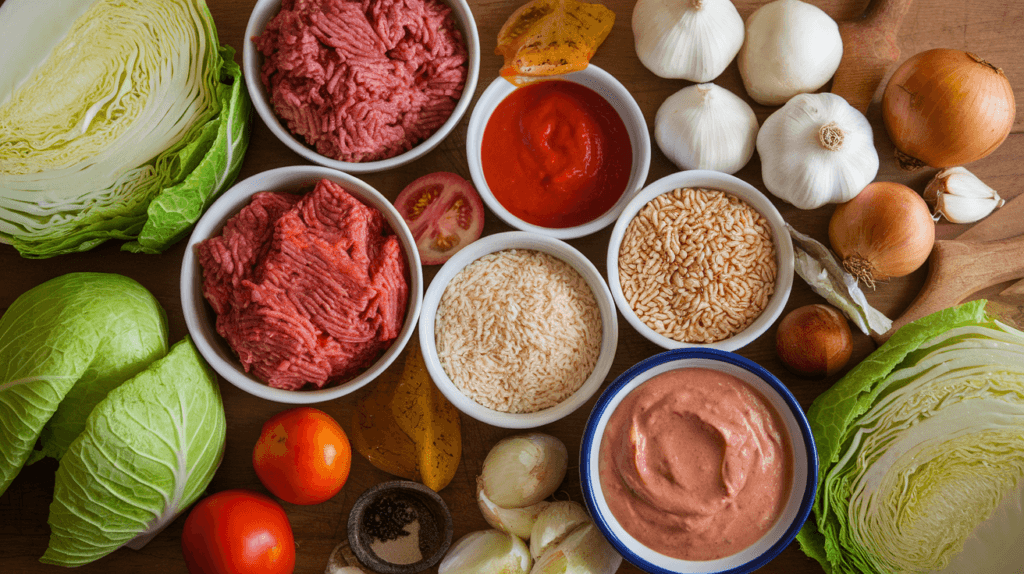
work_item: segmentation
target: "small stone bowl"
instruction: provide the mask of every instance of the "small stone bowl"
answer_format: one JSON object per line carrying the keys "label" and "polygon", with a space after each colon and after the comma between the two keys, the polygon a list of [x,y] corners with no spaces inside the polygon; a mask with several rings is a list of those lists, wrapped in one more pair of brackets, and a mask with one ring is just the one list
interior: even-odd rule
{"label": "small stone bowl", "polygon": [[[431,568],[441,560],[450,546],[453,535],[453,523],[451,514],[442,498],[435,492],[422,484],[411,481],[396,480],[382,483],[368,489],[357,499],[350,513],[347,528],[350,548],[361,563],[378,574],[414,574]],[[371,546],[373,539],[366,526],[375,505],[389,498],[400,501],[410,506],[416,512],[420,527],[419,531],[421,560],[406,564],[398,564],[389,562],[374,551]]]}

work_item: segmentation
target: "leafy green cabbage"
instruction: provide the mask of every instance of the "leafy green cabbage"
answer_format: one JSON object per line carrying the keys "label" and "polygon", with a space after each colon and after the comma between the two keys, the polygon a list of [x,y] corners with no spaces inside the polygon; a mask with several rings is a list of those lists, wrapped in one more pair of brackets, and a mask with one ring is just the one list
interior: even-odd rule
{"label": "leafy green cabbage", "polygon": [[222,458],[226,437],[226,422],[216,377],[187,337],[173,346],[167,355],[130,380],[114,389],[90,412],[84,432],[76,438],[60,462],[49,520],[52,535],[41,562],[70,566],[84,565],[124,546],[141,548],[200,496],[211,480]]}
{"label": "leafy green cabbage", "polygon": [[85,419],[94,406],[114,387],[141,371],[153,361],[165,355],[168,348],[168,327],[164,311],[153,295],[136,281],[120,275],[100,273],[73,273],[61,276],[34,287],[17,298],[0,319],[0,495],[5,491],[28,458],[41,434],[44,447],[32,459],[37,459],[46,454],[59,458],[85,425]]}
{"label": "leafy green cabbage", "polygon": [[[1024,334],[985,315],[982,300],[937,313],[906,326],[815,401],[808,412],[821,463],[814,514],[797,536],[802,549],[831,573],[889,573],[941,571],[949,566],[966,546],[972,546],[973,572],[1016,572],[1021,563],[1005,554],[1005,531],[1024,532],[1024,514],[1001,509],[1000,502],[1020,499],[1024,490]],[[1001,528],[986,528],[984,522],[995,514],[1002,523]]]}
{"label": "leafy green cabbage", "polygon": [[[5,492],[25,462],[48,455],[59,459],[54,498],[50,508],[51,539],[42,561],[71,567],[90,562],[124,546],[139,548],[202,494],[219,465],[226,439],[226,420],[216,377],[187,337],[168,350],[166,314],[153,295],[136,281],[120,275],[101,273],[70,273],[48,281],[20,295],[0,318],[0,496]],[[38,440],[43,448],[32,452]]]}
{"label": "leafy green cabbage", "polygon": [[42,257],[87,250],[111,239],[128,240],[123,249],[157,254],[182,238],[215,197],[236,179],[248,143],[251,106],[232,48],[220,46],[210,12],[203,0],[49,0],[7,0],[0,8],[0,51],[15,55],[0,70],[0,93],[8,96],[0,105],[0,241],[13,244],[24,257]]}

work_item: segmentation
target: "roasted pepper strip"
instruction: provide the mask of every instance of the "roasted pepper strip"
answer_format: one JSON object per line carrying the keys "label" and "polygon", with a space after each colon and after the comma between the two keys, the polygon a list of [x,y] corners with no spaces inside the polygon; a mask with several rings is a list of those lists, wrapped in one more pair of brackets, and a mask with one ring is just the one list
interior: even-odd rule
{"label": "roasted pepper strip", "polygon": [[518,76],[532,77],[565,74],[586,68],[597,49],[610,32],[615,18],[615,13],[600,4],[583,3],[576,0],[532,0],[515,11],[504,24],[498,34],[496,53],[506,58],[500,74],[510,80]]}

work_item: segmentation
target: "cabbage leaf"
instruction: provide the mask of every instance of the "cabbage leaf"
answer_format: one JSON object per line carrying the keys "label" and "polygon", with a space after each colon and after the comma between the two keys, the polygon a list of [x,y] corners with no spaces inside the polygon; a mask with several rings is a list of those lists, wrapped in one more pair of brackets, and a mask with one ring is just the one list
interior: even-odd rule
{"label": "cabbage leaf", "polygon": [[987,316],[981,300],[930,315],[899,330],[893,337],[816,400],[808,411],[821,465],[814,514],[797,537],[803,550],[831,573],[931,572],[945,570],[965,547],[971,547],[975,572],[1014,572],[1020,563],[999,549],[1001,528],[984,528],[984,521],[994,516],[1005,524],[1008,516],[1016,516],[1011,532],[1023,530],[1022,513],[1000,510],[1002,501],[1020,498],[1024,480],[1024,334]]}
{"label": "cabbage leaf", "polygon": [[226,421],[216,376],[200,356],[188,336],[172,347],[167,355],[110,392],[90,413],[84,432],[76,438],[60,462],[49,520],[51,538],[41,561],[70,567],[89,563],[126,545],[140,549],[203,493],[223,457],[226,435]]}
{"label": "cabbage leaf", "polygon": [[71,273],[52,279],[25,292],[15,300],[0,319],[0,495],[4,492],[25,463],[41,434],[44,447],[34,458],[47,454],[58,458],[85,426],[85,420],[92,408],[111,389],[166,354],[168,347],[168,328],[165,312],[153,295],[136,281],[120,275],[101,273]]}
{"label": "cabbage leaf", "polygon": [[0,86],[9,90],[0,107],[0,241],[13,244],[24,257],[46,257],[90,249],[110,239],[129,241],[124,249],[157,254],[183,237],[213,199],[236,179],[248,142],[251,107],[232,49],[220,46],[211,15],[203,0],[51,0],[7,0],[0,8],[0,46],[5,54],[20,54],[0,70]]}

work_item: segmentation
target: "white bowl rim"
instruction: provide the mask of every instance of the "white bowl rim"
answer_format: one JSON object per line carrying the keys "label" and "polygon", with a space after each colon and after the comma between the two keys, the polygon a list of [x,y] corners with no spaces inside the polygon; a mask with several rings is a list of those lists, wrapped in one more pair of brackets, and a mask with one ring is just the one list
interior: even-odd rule
{"label": "white bowl rim", "polygon": [[[789,546],[809,516],[815,499],[819,467],[815,442],[809,423],[799,403],[789,389],[767,369],[736,353],[710,348],[692,347],[668,350],[642,360],[618,376],[600,395],[586,422],[580,446],[580,480],[584,501],[592,518],[605,537],[626,560],[651,574],[746,574],[761,568]],[[626,533],[598,498],[603,497],[598,470],[600,445],[608,419],[625,396],[655,375],[665,371],[692,366],[711,366],[742,376],[749,383],[764,382],[755,386],[786,422],[793,448],[794,466],[790,501],[778,522],[757,542],[746,550],[718,560],[702,561],[688,561],[671,558],[645,547]],[[742,563],[734,564],[737,557],[772,536],[779,536],[765,550]],[[628,547],[623,538],[629,539],[638,549]],[[806,479],[800,493],[800,478]],[[794,427],[799,430],[799,439],[792,431]],[[787,515],[791,518],[788,524],[782,522]],[[770,389],[773,393],[764,392],[764,388]],[[779,407],[780,402],[785,404],[785,409]],[[798,495],[799,503],[794,507]]]}
{"label": "white bowl rim", "polygon": [[[419,328],[419,341],[428,372],[439,389],[460,411],[477,420],[498,427],[517,429],[534,428],[560,419],[575,411],[589,400],[599,390],[612,366],[618,345],[618,324],[616,310],[609,291],[598,270],[589,259],[569,244],[552,237],[524,231],[511,231],[489,235],[474,242],[454,255],[438,271],[424,295]],[[434,326],[438,304],[451,279],[467,265],[485,255],[507,249],[528,249],[542,251],[554,256],[571,265],[586,280],[592,291],[600,309],[602,326],[602,339],[599,356],[592,372],[575,393],[556,405],[533,413],[507,413],[491,409],[478,403],[462,393],[447,375],[437,356]]]}
{"label": "white bowl rim", "polygon": [[597,218],[581,225],[563,228],[548,228],[529,223],[512,214],[494,196],[487,185],[481,164],[480,151],[484,131],[490,115],[501,101],[516,89],[515,85],[502,77],[495,78],[480,96],[471,114],[467,129],[466,142],[467,160],[471,178],[480,195],[489,208],[503,221],[514,228],[562,239],[573,239],[596,233],[612,224],[629,201],[645,184],[649,171],[652,151],[649,130],[642,112],[632,95],[613,75],[592,63],[582,70],[541,80],[562,80],[573,81],[589,87],[598,85],[613,92],[621,102],[624,109],[608,101],[618,111],[626,127],[637,139],[631,138],[634,156],[629,182],[620,199],[606,212]]}
{"label": "white bowl rim", "polygon": [[[188,331],[199,352],[219,375],[237,387],[260,398],[287,404],[313,404],[337,398],[356,391],[372,381],[391,365],[407,344],[416,327],[423,299],[423,275],[419,255],[411,232],[398,212],[384,196],[370,185],[350,174],[322,166],[301,165],[281,167],[260,172],[236,183],[219,197],[196,223],[185,249],[180,274],[180,294],[183,313]],[[271,387],[243,370],[234,358],[229,359],[210,343],[211,338],[221,338],[211,323],[202,321],[199,316],[207,302],[202,293],[202,273],[195,255],[195,245],[219,232],[227,220],[248,204],[256,192],[286,188],[296,191],[301,184],[325,178],[337,182],[358,199],[382,212],[395,234],[400,237],[409,267],[409,300],[402,328],[398,336],[376,362],[354,378],[342,384],[314,390],[285,390]],[[266,179],[279,179],[278,184],[260,185]],[[366,198],[371,198],[379,205],[373,205]]]}
{"label": "white bowl rim", "polygon": [[325,167],[352,174],[380,172],[407,164],[427,154],[435,148],[451,133],[467,111],[475,94],[480,68],[480,46],[479,33],[474,16],[466,0],[441,0],[450,6],[463,34],[468,56],[466,79],[463,92],[450,116],[432,135],[409,150],[391,158],[366,162],[347,162],[323,156],[307,146],[283,126],[271,107],[264,87],[260,78],[261,57],[253,42],[253,38],[260,35],[267,22],[280,10],[281,0],[257,0],[247,24],[243,49],[243,61],[244,77],[254,108],[274,135],[290,149],[304,158]]}
{"label": "white bowl rim", "polygon": [[[767,331],[783,312],[793,286],[794,254],[792,240],[787,230],[787,225],[779,212],[766,196],[749,183],[733,175],[711,170],[688,170],[669,174],[649,184],[631,199],[621,212],[611,232],[607,251],[606,272],[611,293],[621,314],[634,329],[650,341],[665,349],[692,348],[713,348],[726,351],[735,351],[745,346]],[[764,310],[745,330],[720,341],[705,344],[680,342],[658,333],[641,321],[623,295],[618,270],[618,253],[627,226],[641,209],[656,197],[680,187],[701,187],[721,190],[737,196],[762,214],[769,223],[776,248],[777,274],[775,290]]]}

